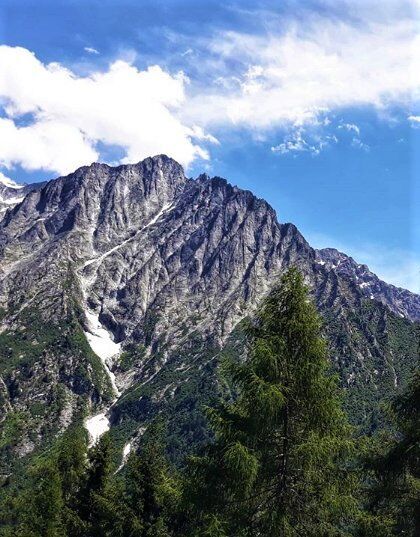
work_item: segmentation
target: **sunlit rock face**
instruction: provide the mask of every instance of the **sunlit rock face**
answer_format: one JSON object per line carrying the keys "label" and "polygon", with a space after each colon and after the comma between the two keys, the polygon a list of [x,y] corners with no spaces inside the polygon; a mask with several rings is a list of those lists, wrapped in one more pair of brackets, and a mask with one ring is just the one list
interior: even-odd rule
{"label": "sunlit rock face", "polygon": [[[32,434],[24,436],[19,449],[37,445],[48,434],[59,434],[82,412],[93,442],[106,430],[129,419],[131,425],[126,442],[134,445],[151,416],[173,407],[175,421],[183,386],[197,382],[197,396],[204,390],[199,383],[215,377],[212,365],[242,320],[251,314],[289,266],[300,268],[322,313],[331,342],[331,358],[348,390],[368,386],[379,394],[402,384],[414,358],[411,343],[417,336],[412,321],[419,319],[420,297],[406,291],[396,290],[346,256],[331,250],[315,251],[292,224],[281,224],[270,204],[218,177],[187,178],[180,164],[162,154],[136,164],[113,167],[96,163],[30,190],[18,190],[23,199],[7,210],[0,222],[0,334],[7,350],[0,351],[0,419],[17,410],[27,412],[35,400],[41,405],[53,405],[57,412],[33,417]],[[391,336],[396,325],[407,343],[403,353],[399,352]]]}

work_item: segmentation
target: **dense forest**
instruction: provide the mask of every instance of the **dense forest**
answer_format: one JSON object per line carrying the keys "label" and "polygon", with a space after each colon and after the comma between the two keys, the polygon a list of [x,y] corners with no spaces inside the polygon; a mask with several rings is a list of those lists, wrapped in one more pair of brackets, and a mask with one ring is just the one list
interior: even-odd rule
{"label": "dense forest", "polygon": [[23,478],[8,477],[0,488],[0,536],[5,537],[165,537],[173,536],[242,537],[272,536],[287,537],[330,537],[348,536],[367,537],[420,536],[420,371],[414,374],[407,389],[384,409],[386,425],[372,436],[366,436],[350,424],[343,408],[341,390],[336,376],[332,373],[322,323],[299,272],[292,268],[283,277],[279,285],[263,303],[257,315],[245,326],[247,358],[243,363],[226,358],[220,369],[220,378],[230,386],[230,395],[205,409],[210,433],[208,443],[176,466],[167,459],[163,419],[157,419],[150,425],[138,450],[130,454],[124,466],[115,468],[109,432],[89,449],[87,433],[81,425],[72,426],[50,448],[33,459]]}

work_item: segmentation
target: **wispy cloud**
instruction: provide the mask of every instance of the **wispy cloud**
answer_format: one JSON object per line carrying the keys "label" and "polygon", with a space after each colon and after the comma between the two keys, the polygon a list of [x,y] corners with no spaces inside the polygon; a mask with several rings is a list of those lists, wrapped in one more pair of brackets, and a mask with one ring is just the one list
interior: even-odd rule
{"label": "wispy cloud", "polygon": [[420,127],[420,116],[416,115],[410,115],[408,118],[409,121],[416,125],[419,125]]}
{"label": "wispy cloud", "polygon": [[300,128],[285,136],[283,142],[275,146],[271,146],[271,151],[275,153],[286,154],[291,153],[293,154],[305,152],[309,153],[314,156],[320,155],[321,151],[333,144],[337,143],[339,139],[334,135],[326,135],[322,136],[310,134],[305,135],[304,130]]}
{"label": "wispy cloud", "polygon": [[[333,0],[318,0],[328,10],[306,11],[303,17],[300,9],[282,18],[267,11],[261,14],[264,24],[250,32],[216,30],[187,39],[173,38],[177,68],[171,71],[165,57],[146,69],[136,68],[137,52],[131,60],[124,57],[111,63],[107,69],[95,69],[81,76],[59,63],[44,64],[25,48],[4,46],[0,48],[0,165],[8,167],[20,165],[29,170],[45,169],[63,172],[100,157],[98,143],[121,147],[124,154],[122,161],[136,161],[149,154],[166,152],[187,165],[197,158],[209,158],[208,144],[215,143],[218,133],[231,129],[246,129],[256,139],[269,139],[268,133],[281,129],[288,134],[278,144],[266,143],[273,152],[298,154],[308,152],[314,155],[336,142],[330,126],[323,122],[328,114],[337,115],[343,109],[369,105],[382,113],[393,107],[402,107],[413,126],[419,123],[415,105],[420,99],[420,39],[412,2],[404,1],[404,9],[397,9],[399,2],[391,0],[375,10],[372,2],[345,1],[341,10]],[[349,122],[341,125],[352,137],[354,147],[367,151],[368,147],[361,138],[359,125]],[[98,50],[86,45],[85,52],[97,57]],[[317,138],[309,129],[317,129]],[[186,66],[184,72],[179,69],[180,64]]]}
{"label": "wispy cloud", "polygon": [[355,148],[368,152],[370,151],[370,146],[362,141],[361,139],[357,137],[353,137],[352,140],[352,146]]}
{"label": "wispy cloud", "polygon": [[360,129],[356,124],[352,123],[344,123],[340,125],[339,124],[338,129],[344,129],[350,132],[352,131],[356,133],[359,137],[360,133]]}
{"label": "wispy cloud", "polygon": [[[204,125],[230,124],[254,129],[268,129],[276,127],[309,125],[327,112],[359,106],[372,106],[381,111],[395,105],[408,107],[420,96],[420,41],[418,37],[418,24],[415,18],[385,19],[379,17],[377,21],[370,12],[367,20],[342,19],[309,13],[304,20],[293,19],[283,20],[277,32],[270,26],[266,32],[253,34],[229,31],[220,33],[208,41],[207,48],[210,52],[209,65],[213,65],[217,57],[217,86],[207,86],[200,95],[192,96],[187,113]],[[353,131],[358,126],[349,123]]]}
{"label": "wispy cloud", "polygon": [[96,49],[92,47],[88,46],[87,46],[85,47],[84,48],[85,52],[90,53],[88,54],[98,55],[101,53]]}

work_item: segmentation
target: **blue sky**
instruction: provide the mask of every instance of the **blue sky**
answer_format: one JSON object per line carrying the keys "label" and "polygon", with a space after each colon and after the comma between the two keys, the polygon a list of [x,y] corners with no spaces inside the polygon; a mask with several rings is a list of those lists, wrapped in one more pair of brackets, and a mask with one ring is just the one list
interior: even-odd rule
{"label": "blue sky", "polygon": [[135,162],[150,154],[164,152],[183,162],[190,177],[205,172],[222,176],[270,201],[282,222],[294,222],[314,247],[335,246],[367,264],[387,281],[420,292],[420,188],[418,151],[420,134],[418,22],[419,0],[373,2],[354,0],[284,1],[239,2],[203,1],[41,1],[3,0],[0,7],[0,108],[0,174],[22,182],[55,177],[98,159],[109,163]]}

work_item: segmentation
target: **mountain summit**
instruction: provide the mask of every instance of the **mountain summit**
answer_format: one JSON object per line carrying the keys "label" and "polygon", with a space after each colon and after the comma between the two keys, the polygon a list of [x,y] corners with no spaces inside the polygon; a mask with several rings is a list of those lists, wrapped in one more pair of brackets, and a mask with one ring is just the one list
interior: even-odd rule
{"label": "mountain summit", "polygon": [[325,321],[325,329],[331,342],[331,358],[348,393],[348,401],[354,420],[366,427],[374,426],[376,402],[403,384],[416,359],[420,297],[382,282],[366,268],[338,251],[313,249],[293,224],[281,224],[268,203],[218,177],[201,176],[189,180],[178,163],[162,154],[135,164],[115,167],[96,163],[24,192],[24,198],[6,211],[0,223],[0,418],[4,429],[19,416],[23,425],[6,446],[3,464],[7,469],[16,455],[28,455],[77,420],[84,420],[93,440],[109,427],[120,444],[138,442],[149,420],[159,412],[167,416],[174,457],[182,445],[200,442],[205,435],[200,407],[220,387],[215,374],[220,353],[228,352],[240,358],[243,354],[241,321],[252,314],[264,296],[277,284],[280,275],[290,266],[297,266],[304,275]]}

